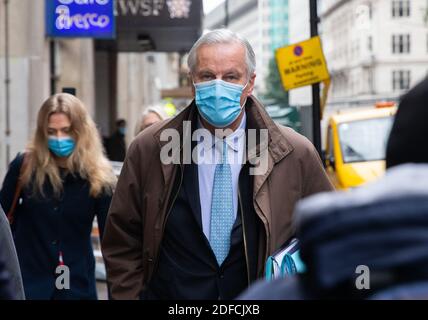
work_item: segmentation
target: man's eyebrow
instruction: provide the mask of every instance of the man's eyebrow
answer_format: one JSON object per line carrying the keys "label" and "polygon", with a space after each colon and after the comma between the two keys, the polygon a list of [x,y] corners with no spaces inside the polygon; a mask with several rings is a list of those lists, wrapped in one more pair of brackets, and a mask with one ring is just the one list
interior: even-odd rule
{"label": "man's eyebrow", "polygon": [[[224,75],[233,74],[241,75],[245,72],[242,72],[235,68],[233,68],[228,70],[227,70],[223,73]],[[202,69],[200,70],[196,73],[200,75],[203,74],[214,74],[215,76],[215,72],[210,69]]]}
{"label": "man's eyebrow", "polygon": [[198,71],[198,74],[207,73],[215,74],[214,73],[212,70],[208,69],[202,69]]}
{"label": "man's eyebrow", "polygon": [[225,73],[224,71],[224,74],[230,74],[232,73],[241,74],[244,72],[241,72],[238,70],[234,68],[229,70],[228,69]]}

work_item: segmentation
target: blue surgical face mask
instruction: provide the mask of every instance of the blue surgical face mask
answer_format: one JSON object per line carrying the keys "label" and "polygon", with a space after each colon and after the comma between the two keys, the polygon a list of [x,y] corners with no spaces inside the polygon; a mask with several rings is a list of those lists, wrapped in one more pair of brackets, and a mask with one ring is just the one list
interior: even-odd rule
{"label": "blue surgical face mask", "polygon": [[118,129],[121,134],[125,136],[127,132],[126,127],[119,127]]}
{"label": "blue surgical face mask", "polygon": [[195,88],[195,95],[196,103],[200,116],[213,126],[221,128],[226,127],[235,121],[241,113],[243,106],[240,105],[240,101],[243,90],[246,86],[231,83],[218,79],[215,80],[194,84]]}
{"label": "blue surgical face mask", "polygon": [[67,157],[72,154],[75,148],[75,142],[73,138],[69,137],[65,137],[59,138],[50,136],[48,139],[48,146],[49,150],[53,152],[56,156],[61,157]]}

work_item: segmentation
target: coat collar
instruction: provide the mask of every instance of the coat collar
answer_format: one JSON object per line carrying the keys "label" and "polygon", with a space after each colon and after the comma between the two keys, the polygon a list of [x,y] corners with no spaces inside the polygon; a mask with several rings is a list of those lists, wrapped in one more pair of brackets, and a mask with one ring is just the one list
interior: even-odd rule
{"label": "coat collar", "polygon": [[[294,149],[288,140],[283,134],[279,128],[269,116],[262,105],[254,96],[250,96],[247,100],[246,106],[247,122],[247,128],[252,129],[267,129],[269,134],[268,147],[269,155],[271,156],[274,163],[279,162]],[[169,141],[161,141],[161,134],[167,129],[174,129],[178,131],[180,136],[180,148],[176,150],[176,154],[174,156],[179,157],[183,148],[184,148],[183,141],[191,142],[191,138],[192,130],[187,129],[191,129],[183,125],[184,121],[190,121],[193,130],[197,125],[195,120],[198,113],[195,101],[192,101],[192,103],[175,117],[166,122],[155,132],[154,137],[161,149]],[[253,150],[249,150],[248,158],[251,159],[259,155],[261,147],[259,143]]]}

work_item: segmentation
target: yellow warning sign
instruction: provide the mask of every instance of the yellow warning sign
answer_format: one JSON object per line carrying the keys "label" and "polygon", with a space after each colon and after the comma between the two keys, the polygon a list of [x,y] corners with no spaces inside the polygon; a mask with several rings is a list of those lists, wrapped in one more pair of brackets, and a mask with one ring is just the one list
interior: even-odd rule
{"label": "yellow warning sign", "polygon": [[282,82],[285,90],[289,90],[300,87],[305,86],[324,81],[330,78],[328,71],[319,36],[317,36],[305,41],[277,49],[275,55]]}

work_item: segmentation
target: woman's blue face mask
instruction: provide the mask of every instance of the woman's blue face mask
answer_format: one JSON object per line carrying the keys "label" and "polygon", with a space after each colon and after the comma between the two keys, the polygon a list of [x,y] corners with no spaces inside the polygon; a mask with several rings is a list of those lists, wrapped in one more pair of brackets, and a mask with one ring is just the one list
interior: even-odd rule
{"label": "woman's blue face mask", "polygon": [[67,157],[71,155],[75,148],[75,142],[73,138],[69,137],[63,137],[59,138],[51,136],[48,139],[48,146],[49,150],[59,157]]}
{"label": "woman's blue face mask", "polygon": [[244,86],[242,85],[230,83],[216,78],[215,80],[194,84],[195,88],[195,95],[196,103],[199,113],[207,122],[216,127],[222,128],[226,127],[235,121],[241,113],[243,107],[240,103],[241,96],[244,89],[248,84]]}

